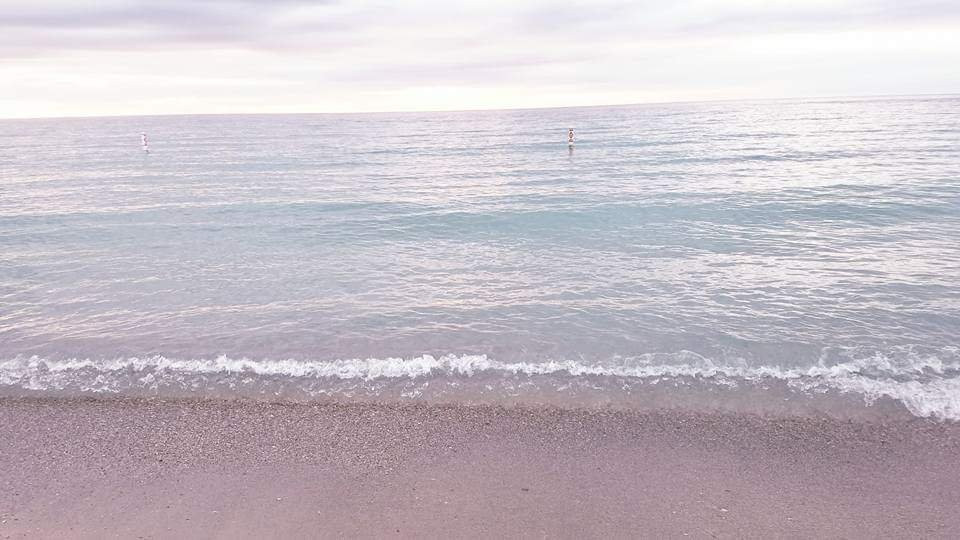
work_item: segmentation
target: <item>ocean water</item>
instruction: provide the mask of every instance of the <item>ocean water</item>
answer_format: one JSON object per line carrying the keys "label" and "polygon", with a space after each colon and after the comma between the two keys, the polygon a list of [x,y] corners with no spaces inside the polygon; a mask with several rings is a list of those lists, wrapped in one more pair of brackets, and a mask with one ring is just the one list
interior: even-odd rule
{"label": "ocean water", "polygon": [[[696,103],[516,111],[334,115],[181,116],[0,121],[0,395],[112,395],[310,400],[355,400],[673,408],[848,417],[917,417],[960,421],[960,96]],[[576,148],[566,147],[567,127],[576,129]],[[141,130],[150,138],[150,154],[140,150]]]}

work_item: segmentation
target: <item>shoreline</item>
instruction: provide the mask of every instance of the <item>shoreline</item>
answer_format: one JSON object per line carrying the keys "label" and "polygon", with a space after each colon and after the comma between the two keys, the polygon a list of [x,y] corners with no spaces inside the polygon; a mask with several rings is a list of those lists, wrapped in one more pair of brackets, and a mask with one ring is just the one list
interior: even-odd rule
{"label": "shoreline", "polygon": [[957,537],[960,527],[960,424],[918,420],[878,422],[792,417],[769,418],[743,414],[451,405],[123,399],[0,398],[0,534],[0,538],[53,537],[241,537],[382,536],[721,537]]}

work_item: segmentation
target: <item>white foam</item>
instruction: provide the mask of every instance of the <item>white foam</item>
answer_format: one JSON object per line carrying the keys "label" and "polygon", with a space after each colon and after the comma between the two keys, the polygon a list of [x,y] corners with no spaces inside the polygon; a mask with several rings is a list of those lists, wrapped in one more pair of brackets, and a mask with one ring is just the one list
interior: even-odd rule
{"label": "white foam", "polygon": [[[427,379],[441,377],[472,377],[480,374],[531,377],[554,375],[576,378],[607,377],[655,382],[663,380],[694,379],[729,387],[745,382],[762,384],[771,381],[782,381],[795,390],[810,393],[829,391],[858,394],[869,405],[884,397],[899,401],[913,414],[919,417],[960,420],[960,353],[952,347],[938,355],[901,354],[897,357],[875,354],[832,363],[822,360],[815,365],[789,369],[770,366],[752,367],[742,361],[722,364],[692,352],[684,351],[672,354],[650,354],[619,361],[614,365],[584,363],[571,360],[536,362],[503,362],[480,355],[421,356],[410,358],[375,358],[322,361],[312,360],[258,360],[221,356],[210,359],[179,359],[160,356],[108,359],[47,359],[34,356],[0,360],[0,385],[35,391],[58,390],[75,386],[86,392],[118,392],[123,390],[119,380],[144,388],[155,388],[165,380],[184,381],[185,377],[212,376],[234,376],[370,382],[397,379]],[[202,392],[202,380],[191,385]]]}

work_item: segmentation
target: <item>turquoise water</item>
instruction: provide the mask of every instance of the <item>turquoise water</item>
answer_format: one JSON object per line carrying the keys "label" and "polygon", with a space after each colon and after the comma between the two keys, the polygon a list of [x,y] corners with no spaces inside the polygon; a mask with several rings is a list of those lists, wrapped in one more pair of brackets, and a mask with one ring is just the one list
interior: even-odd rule
{"label": "turquoise water", "polygon": [[[703,103],[539,110],[408,114],[200,116],[0,121],[0,390],[6,394],[108,394],[520,402],[779,411],[839,414],[864,406],[871,413],[960,418],[960,97]],[[576,129],[576,148],[566,148],[567,127]],[[140,149],[140,131],[150,135],[150,154]]]}

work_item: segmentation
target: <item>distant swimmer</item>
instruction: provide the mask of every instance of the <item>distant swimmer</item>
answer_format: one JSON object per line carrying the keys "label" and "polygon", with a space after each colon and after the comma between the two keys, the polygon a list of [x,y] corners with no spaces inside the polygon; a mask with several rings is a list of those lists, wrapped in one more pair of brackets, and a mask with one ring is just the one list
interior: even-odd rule
{"label": "distant swimmer", "polygon": [[569,128],[568,131],[568,147],[573,147],[574,145],[574,132],[573,128]]}
{"label": "distant swimmer", "polygon": [[146,133],[142,131],[141,136],[141,141],[143,150],[145,153],[149,153],[148,139]]}

